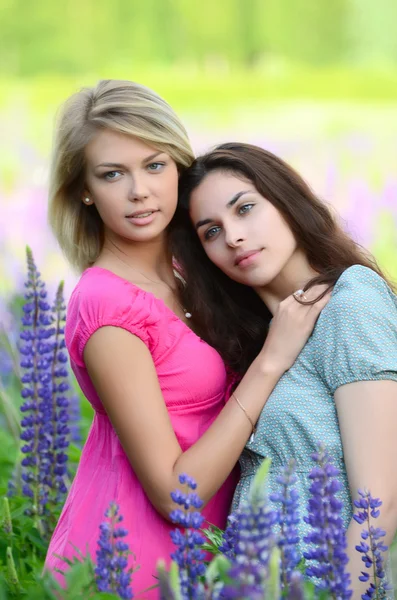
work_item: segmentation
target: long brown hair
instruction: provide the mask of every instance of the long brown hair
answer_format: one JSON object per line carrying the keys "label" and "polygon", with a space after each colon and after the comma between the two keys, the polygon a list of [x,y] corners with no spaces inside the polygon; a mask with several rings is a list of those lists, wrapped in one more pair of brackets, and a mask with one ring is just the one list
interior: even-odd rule
{"label": "long brown hair", "polygon": [[317,197],[298,173],[277,156],[259,147],[241,143],[225,143],[195,160],[183,173],[180,179],[178,208],[173,224],[172,237],[174,254],[187,278],[184,301],[193,314],[201,336],[219,351],[227,364],[237,372],[244,372],[255,357],[263,345],[271,315],[253,289],[233,281],[209,260],[203,249],[189,216],[189,205],[191,193],[209,173],[216,171],[231,172],[248,180],[254,185],[258,192],[277,208],[289,226],[299,247],[305,254],[312,268],[319,274],[306,285],[305,290],[317,283],[323,283],[333,286],[345,269],[356,264],[370,268],[385,279],[374,258],[345,233],[326,204]]}

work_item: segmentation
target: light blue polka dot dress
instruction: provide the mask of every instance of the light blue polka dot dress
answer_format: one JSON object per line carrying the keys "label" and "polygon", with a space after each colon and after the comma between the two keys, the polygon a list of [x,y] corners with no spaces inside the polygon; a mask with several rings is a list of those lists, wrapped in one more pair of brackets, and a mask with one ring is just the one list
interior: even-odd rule
{"label": "light blue polka dot dress", "polygon": [[[343,517],[346,528],[352,516],[352,507],[343,455],[343,451],[334,398],[335,391],[338,387],[355,381],[376,380],[397,380],[397,298],[382,278],[366,267],[356,265],[349,268],[341,275],[334,288],[331,299],[321,314],[312,335],[291,369],[284,374],[270,396],[260,416],[254,440],[247,444],[241,458],[241,478],[235,493],[233,508],[237,508],[246,498],[255,473],[264,457],[270,457],[272,462],[268,483],[269,493],[279,489],[276,479],[281,469],[291,457],[296,460],[298,481],[296,487],[300,495],[301,517],[306,514],[309,484],[308,475],[313,466],[311,455],[315,450],[317,441],[323,442],[334,459],[334,463],[341,471],[340,479],[343,485],[340,497],[344,502]],[[302,540],[308,527],[301,518],[300,531],[300,553],[306,548]],[[370,434],[363,431],[363,437]]]}

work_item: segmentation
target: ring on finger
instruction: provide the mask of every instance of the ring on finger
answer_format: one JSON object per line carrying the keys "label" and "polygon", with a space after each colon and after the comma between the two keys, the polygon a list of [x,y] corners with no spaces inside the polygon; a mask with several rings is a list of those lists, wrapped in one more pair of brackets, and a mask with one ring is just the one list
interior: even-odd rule
{"label": "ring on finger", "polygon": [[293,293],[293,298],[294,296],[295,300],[300,300],[307,301],[307,298],[304,292],[304,290],[300,289]]}

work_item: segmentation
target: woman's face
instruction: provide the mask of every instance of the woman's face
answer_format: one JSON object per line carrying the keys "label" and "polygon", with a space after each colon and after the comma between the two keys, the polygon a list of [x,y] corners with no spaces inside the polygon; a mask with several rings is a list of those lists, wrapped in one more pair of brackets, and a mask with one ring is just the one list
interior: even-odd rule
{"label": "woman's face", "polygon": [[209,174],[193,192],[190,203],[190,216],[205,251],[210,260],[232,279],[236,281],[252,287],[261,287],[270,285],[284,270],[297,250],[295,238],[279,211],[265,198],[260,195],[252,183],[239,176],[224,171],[216,171]]}
{"label": "woman's face", "polygon": [[163,233],[174,215],[177,203],[178,175],[176,163],[166,153],[159,151],[136,138],[110,130],[100,130],[85,148],[86,169],[86,188],[83,200],[88,196],[91,204],[95,204],[105,226],[105,234],[131,241],[147,241],[155,239]]}

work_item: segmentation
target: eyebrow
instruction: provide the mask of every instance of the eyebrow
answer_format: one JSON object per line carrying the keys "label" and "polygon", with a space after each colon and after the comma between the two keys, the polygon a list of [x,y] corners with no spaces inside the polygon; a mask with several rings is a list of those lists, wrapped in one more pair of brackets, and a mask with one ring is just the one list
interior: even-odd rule
{"label": "eyebrow", "polygon": [[[240,197],[248,193],[252,193],[252,190],[245,190],[237,193],[227,202],[226,207],[226,208],[230,208],[238,201]],[[205,219],[197,222],[195,226],[196,230],[197,230],[202,226],[206,225],[213,222],[213,219]]]}
{"label": "eyebrow", "polygon": [[[103,167],[112,168],[123,168],[126,166],[120,163],[109,163],[105,162],[107,163],[102,163],[96,166],[95,168]],[[146,163],[151,161],[158,156],[164,153],[163,151],[159,151],[155,153],[145,158],[145,159],[141,162]]]}

